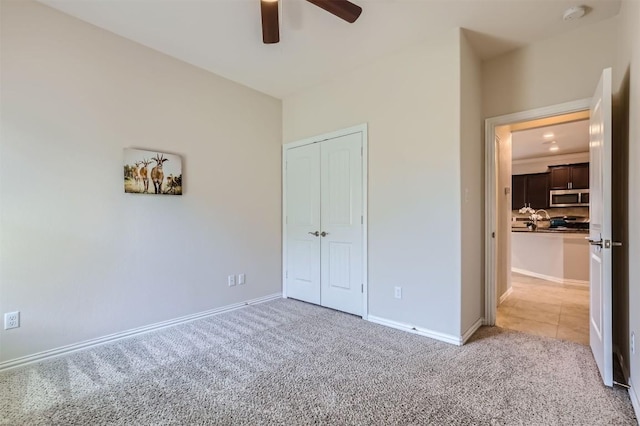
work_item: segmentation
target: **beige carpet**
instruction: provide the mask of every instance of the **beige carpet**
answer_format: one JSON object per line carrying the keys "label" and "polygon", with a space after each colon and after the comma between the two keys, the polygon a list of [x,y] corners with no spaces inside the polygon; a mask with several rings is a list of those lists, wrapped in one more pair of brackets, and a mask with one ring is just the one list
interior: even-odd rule
{"label": "beige carpet", "polygon": [[363,321],[356,317],[292,300],[279,300],[246,308],[17,369],[0,373],[0,423],[10,425],[186,425],[190,424],[245,425],[277,424],[288,425],[319,424],[354,425],[556,425],[637,425],[626,391],[603,387],[587,346],[493,328],[482,328],[466,346],[458,347]]}

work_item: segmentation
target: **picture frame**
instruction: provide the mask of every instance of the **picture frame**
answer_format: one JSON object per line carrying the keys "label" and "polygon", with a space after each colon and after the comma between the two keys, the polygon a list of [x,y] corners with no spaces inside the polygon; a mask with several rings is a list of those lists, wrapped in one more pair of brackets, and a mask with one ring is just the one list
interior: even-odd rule
{"label": "picture frame", "polygon": [[163,195],[182,195],[183,189],[182,160],[179,155],[167,153],[159,151],[152,151],[130,148],[125,148],[123,152],[124,182],[124,189],[125,193],[129,193]]}

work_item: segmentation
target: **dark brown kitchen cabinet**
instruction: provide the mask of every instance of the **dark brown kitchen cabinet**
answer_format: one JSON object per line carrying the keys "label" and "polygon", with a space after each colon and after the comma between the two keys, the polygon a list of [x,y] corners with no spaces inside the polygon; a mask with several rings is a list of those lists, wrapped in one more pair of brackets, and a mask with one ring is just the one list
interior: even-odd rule
{"label": "dark brown kitchen cabinet", "polygon": [[524,206],[526,201],[526,175],[512,175],[512,188],[511,192],[512,194],[512,209],[517,210]]}
{"label": "dark brown kitchen cabinet", "polygon": [[589,163],[578,163],[580,164],[575,164],[559,166],[550,166],[550,189],[554,190],[569,189],[589,189]]}
{"label": "dark brown kitchen cabinet", "polygon": [[549,202],[549,173],[536,173],[538,174],[516,175],[512,175],[512,209],[517,210],[527,205],[535,209],[548,208]]}
{"label": "dark brown kitchen cabinet", "polygon": [[550,167],[550,189],[568,189],[569,183],[571,179],[571,171],[570,166],[557,166],[553,167]]}
{"label": "dark brown kitchen cabinet", "polygon": [[526,193],[528,202],[533,209],[545,209],[549,207],[549,173],[541,173],[539,174],[533,174],[527,175],[527,189]]}
{"label": "dark brown kitchen cabinet", "polygon": [[588,162],[583,164],[577,164],[572,166],[572,189],[589,189],[589,166]]}

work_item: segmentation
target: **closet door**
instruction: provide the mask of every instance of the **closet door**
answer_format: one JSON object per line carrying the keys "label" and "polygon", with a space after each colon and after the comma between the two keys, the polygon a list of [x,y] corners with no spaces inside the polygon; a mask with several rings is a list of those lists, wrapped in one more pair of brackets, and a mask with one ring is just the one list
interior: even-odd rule
{"label": "closet door", "polygon": [[286,163],[286,185],[287,197],[286,201],[287,251],[287,271],[286,280],[288,297],[316,304],[321,304],[320,287],[320,250],[321,238],[318,234],[321,230],[320,219],[320,144],[316,143],[287,150]]}
{"label": "closet door", "polygon": [[321,142],[321,204],[321,244],[320,248],[321,305],[357,315],[362,315],[363,309],[362,279],[363,251],[362,247],[363,235],[362,216],[363,212],[362,165],[362,133],[356,133]]}

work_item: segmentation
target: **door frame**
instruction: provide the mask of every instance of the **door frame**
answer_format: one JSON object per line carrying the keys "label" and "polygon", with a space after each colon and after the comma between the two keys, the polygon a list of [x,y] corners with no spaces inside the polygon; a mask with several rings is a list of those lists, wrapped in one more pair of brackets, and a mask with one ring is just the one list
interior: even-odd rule
{"label": "door frame", "polygon": [[485,120],[485,313],[484,324],[494,326],[496,321],[497,301],[496,296],[497,278],[497,265],[495,233],[497,229],[497,221],[496,202],[497,198],[496,177],[497,168],[496,159],[496,128],[505,125],[511,125],[522,122],[529,121],[589,110],[592,98],[586,98],[578,100],[490,118]]}
{"label": "door frame", "polygon": [[321,142],[332,139],[357,133],[361,133],[362,137],[362,213],[363,217],[362,230],[362,262],[361,269],[363,282],[362,295],[362,318],[368,320],[368,238],[368,190],[368,127],[366,122],[358,125],[284,144],[282,148],[282,289],[283,298],[287,298],[287,225],[286,221],[287,217],[287,186],[286,188],[287,177],[286,156],[289,149]]}

